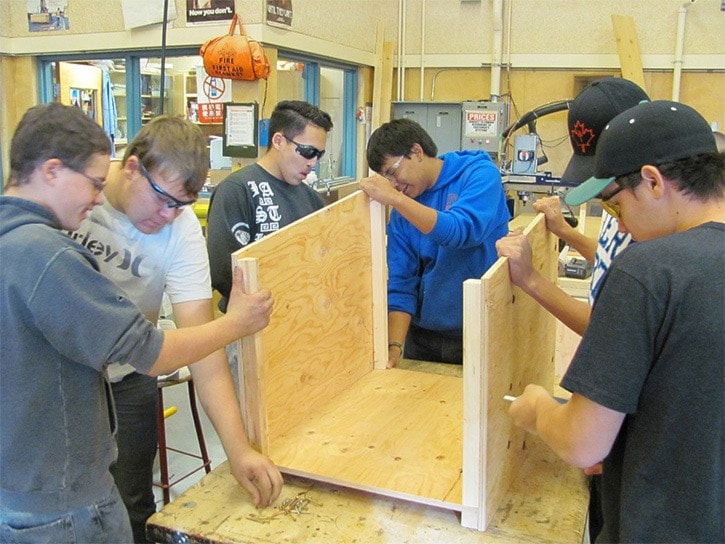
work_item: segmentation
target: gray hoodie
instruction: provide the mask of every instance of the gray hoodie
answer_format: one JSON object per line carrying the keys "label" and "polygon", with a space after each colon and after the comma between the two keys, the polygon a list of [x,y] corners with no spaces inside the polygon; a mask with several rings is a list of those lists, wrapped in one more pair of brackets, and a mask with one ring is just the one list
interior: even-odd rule
{"label": "gray hoodie", "polygon": [[63,513],[107,498],[114,483],[108,468],[116,457],[114,409],[105,371],[107,361],[128,362],[141,372],[147,373],[160,353],[163,336],[140,312],[118,287],[99,273],[95,257],[60,231],[60,227],[50,210],[36,203],[16,197],[0,196],[0,509],[49,514]]}

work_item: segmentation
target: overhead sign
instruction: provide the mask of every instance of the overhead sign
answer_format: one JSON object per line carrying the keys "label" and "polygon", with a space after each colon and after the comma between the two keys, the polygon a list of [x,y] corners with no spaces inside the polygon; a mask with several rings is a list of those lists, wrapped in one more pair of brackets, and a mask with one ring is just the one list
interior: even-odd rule
{"label": "overhead sign", "polygon": [[292,4],[292,0],[267,0],[267,4],[266,23],[272,26],[278,26],[286,28],[290,28],[292,25],[293,11]]}
{"label": "overhead sign", "polygon": [[228,21],[232,19],[234,14],[234,0],[186,0],[187,8],[187,23],[198,23],[211,22]]}

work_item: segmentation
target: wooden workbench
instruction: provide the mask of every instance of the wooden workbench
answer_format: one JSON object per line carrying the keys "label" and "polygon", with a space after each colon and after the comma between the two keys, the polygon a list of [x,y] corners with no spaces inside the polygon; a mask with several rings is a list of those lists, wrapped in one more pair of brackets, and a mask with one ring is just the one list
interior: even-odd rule
{"label": "wooden workbench", "polygon": [[[241,544],[284,543],[438,544],[453,543],[581,543],[584,531],[588,496],[582,471],[563,462],[542,442],[534,438],[527,443],[529,451],[519,479],[515,480],[485,533],[461,527],[459,513],[287,475],[284,488],[275,504],[265,509],[257,510],[231,475],[225,462],[150,519],[147,528],[149,539],[165,543],[237,543]],[[401,365],[408,369],[460,375],[461,366],[405,361]]]}

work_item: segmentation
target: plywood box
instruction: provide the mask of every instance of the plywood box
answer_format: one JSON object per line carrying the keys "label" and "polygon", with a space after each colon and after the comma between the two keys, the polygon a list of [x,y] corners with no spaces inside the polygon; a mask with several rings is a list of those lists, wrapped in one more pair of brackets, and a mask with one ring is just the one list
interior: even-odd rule
{"label": "plywood box", "polygon": [[[284,472],[462,512],[462,524],[483,530],[525,455],[525,436],[512,426],[503,394],[518,394],[529,380],[553,387],[555,322],[527,296],[510,285],[506,260],[499,260],[483,278],[464,283],[464,378],[387,368],[387,324],[384,208],[357,192],[233,254],[233,266],[242,266],[248,289],[270,288],[276,303],[269,326],[255,336],[239,341],[236,349],[242,407],[251,443],[274,460]],[[549,275],[556,273],[556,241],[547,232],[540,216],[528,228],[538,266]]]}

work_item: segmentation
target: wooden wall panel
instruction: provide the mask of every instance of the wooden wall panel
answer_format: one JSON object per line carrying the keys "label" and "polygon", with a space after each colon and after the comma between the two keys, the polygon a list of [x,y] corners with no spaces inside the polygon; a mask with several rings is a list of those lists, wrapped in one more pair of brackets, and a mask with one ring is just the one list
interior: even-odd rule
{"label": "wooden wall panel", "polygon": [[[528,383],[538,383],[553,392],[555,357],[555,320],[546,310],[510,282],[507,259],[501,257],[480,280],[469,280],[464,283],[464,398],[464,455],[463,524],[484,531],[526,458],[526,433],[514,426],[507,412],[509,403],[503,399],[504,395],[519,395]],[[558,240],[546,230],[543,214],[539,214],[524,231],[532,247],[535,267],[552,280],[556,279]]]}
{"label": "wooden wall panel", "polygon": [[373,368],[374,358],[371,240],[369,204],[362,193],[356,193],[338,202],[335,208],[325,208],[303,219],[305,230],[312,238],[298,235],[299,231],[291,226],[250,245],[233,254],[235,259],[252,258],[259,260],[259,286],[272,291],[275,302],[270,324],[262,333],[267,416],[271,440],[295,427],[310,410],[338,394]]}

